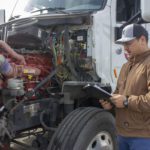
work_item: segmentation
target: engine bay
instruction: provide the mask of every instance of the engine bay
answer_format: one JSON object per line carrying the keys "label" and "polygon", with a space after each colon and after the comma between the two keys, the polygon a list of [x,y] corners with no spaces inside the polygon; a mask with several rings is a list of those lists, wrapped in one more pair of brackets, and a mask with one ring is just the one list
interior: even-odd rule
{"label": "engine bay", "polygon": [[[22,87],[20,92],[14,90],[17,96],[22,96],[26,92],[31,90],[40,82],[54,70],[59,66],[59,68],[55,76],[44,85],[41,90],[32,97],[35,99],[41,97],[47,97],[47,91],[52,92],[61,92],[62,85],[64,81],[96,81],[100,80],[95,73],[94,62],[92,59],[92,46],[91,48],[92,42],[91,37],[89,33],[91,32],[90,24],[82,25],[59,25],[53,26],[41,27],[37,24],[31,25],[23,28],[18,27],[18,25],[13,25],[8,28],[7,42],[15,51],[24,56],[27,64],[24,66],[20,65],[5,54],[5,55],[16,71],[14,78],[12,82],[18,82],[22,82]],[[7,83],[10,79],[7,81],[6,79],[5,87],[10,90],[10,93],[15,93],[11,91],[14,89],[19,89],[19,87],[14,87],[13,86],[11,90],[10,87]],[[18,28],[14,28],[14,26],[17,26]]]}
{"label": "engine bay", "polygon": [[[14,105],[18,105],[14,111],[11,116],[14,125],[13,130],[18,131],[24,130],[41,124],[40,117],[41,112],[46,109],[50,110],[50,108],[61,103],[63,95],[62,92],[64,81],[69,81],[78,82],[83,81],[89,82],[96,81],[100,81],[96,73],[95,68],[94,60],[92,58],[92,33],[91,24],[89,21],[89,15],[73,18],[69,18],[46,20],[41,21],[41,20],[36,21],[31,19],[14,23],[8,26],[7,31],[7,38],[6,42],[18,53],[24,56],[27,65],[20,65],[17,61],[13,59],[7,54],[3,52],[3,54],[7,59],[13,68],[14,72],[14,76],[10,78],[2,77],[1,80],[1,105],[5,105],[9,110],[13,109]],[[52,114],[56,121],[57,108]],[[58,23],[54,25],[51,21]],[[24,101],[24,95],[27,98]],[[75,96],[79,96],[78,94],[74,94]],[[57,102],[52,98],[57,99]]]}

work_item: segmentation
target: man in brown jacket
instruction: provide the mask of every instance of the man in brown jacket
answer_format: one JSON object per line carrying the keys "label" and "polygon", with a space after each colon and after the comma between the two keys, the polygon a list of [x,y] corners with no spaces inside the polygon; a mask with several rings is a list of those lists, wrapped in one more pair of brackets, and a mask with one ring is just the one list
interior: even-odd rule
{"label": "man in brown jacket", "polygon": [[[136,24],[132,24],[125,27],[122,32],[122,38],[115,42],[124,46],[124,50],[128,53],[128,62],[124,64],[121,70],[118,80],[116,89],[111,99],[115,105],[116,115],[116,124],[118,135],[118,140],[119,150],[150,150],[150,50],[148,47],[148,33],[144,27],[140,25]],[[111,104],[105,101],[100,101],[101,105],[106,109],[110,109],[112,108]]]}

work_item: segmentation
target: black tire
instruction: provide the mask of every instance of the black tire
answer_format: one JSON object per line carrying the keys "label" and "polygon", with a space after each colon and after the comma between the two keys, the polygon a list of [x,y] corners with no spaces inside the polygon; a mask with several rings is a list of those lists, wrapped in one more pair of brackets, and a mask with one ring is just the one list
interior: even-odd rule
{"label": "black tire", "polygon": [[[90,107],[86,107],[88,108],[79,108],[70,113],[62,122],[54,134],[51,140],[47,150],[97,150],[95,149],[104,150],[117,150],[116,137],[114,118],[111,113],[108,112],[98,108]],[[99,144],[98,140],[102,140]]]}

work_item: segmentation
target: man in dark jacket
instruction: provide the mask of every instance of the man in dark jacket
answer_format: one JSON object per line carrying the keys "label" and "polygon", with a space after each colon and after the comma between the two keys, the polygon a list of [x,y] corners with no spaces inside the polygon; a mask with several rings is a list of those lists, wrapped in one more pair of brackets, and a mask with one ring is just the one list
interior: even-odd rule
{"label": "man in dark jacket", "polygon": [[[150,50],[148,47],[148,33],[144,27],[136,24],[132,24],[125,27],[122,32],[122,38],[115,42],[124,46],[124,50],[128,53],[128,62],[124,64],[121,70],[118,80],[116,89],[111,99],[115,105],[116,115],[116,125],[118,134],[118,138],[119,150],[150,150]],[[110,109],[112,108],[111,104],[105,101],[100,101],[101,105],[106,109]]]}

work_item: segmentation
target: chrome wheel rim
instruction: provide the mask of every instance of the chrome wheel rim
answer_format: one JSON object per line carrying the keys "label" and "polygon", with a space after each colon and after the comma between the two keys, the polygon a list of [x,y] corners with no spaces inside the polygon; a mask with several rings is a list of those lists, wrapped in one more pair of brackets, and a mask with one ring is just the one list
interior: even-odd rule
{"label": "chrome wheel rim", "polygon": [[99,133],[92,139],[92,140],[89,145],[88,144],[87,150],[113,150],[113,142],[111,136],[108,132],[103,131]]}

